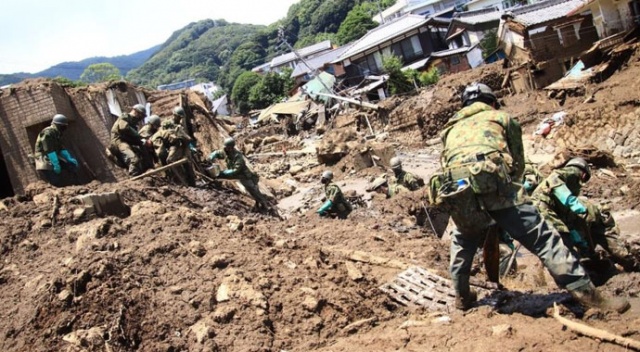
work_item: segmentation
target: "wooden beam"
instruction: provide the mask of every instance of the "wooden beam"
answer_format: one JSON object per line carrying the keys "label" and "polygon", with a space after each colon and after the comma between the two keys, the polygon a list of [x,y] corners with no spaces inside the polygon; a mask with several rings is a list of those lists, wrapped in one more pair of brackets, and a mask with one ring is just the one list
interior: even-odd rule
{"label": "wooden beam", "polygon": [[323,93],[316,93],[317,95],[330,97],[339,100],[348,102],[357,105],[367,108],[375,110],[378,110],[379,108],[377,105],[357,100],[357,99],[348,98],[331,94]]}
{"label": "wooden beam", "polygon": [[137,180],[145,177],[150,176],[174,167],[181,165],[187,162],[188,161],[187,157],[167,165],[148,171],[142,174],[129,179],[127,180],[132,181]]}

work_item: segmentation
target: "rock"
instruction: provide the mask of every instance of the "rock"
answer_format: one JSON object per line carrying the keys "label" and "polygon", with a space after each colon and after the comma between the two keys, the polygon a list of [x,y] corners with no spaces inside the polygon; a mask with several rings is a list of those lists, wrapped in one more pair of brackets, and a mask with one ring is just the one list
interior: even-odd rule
{"label": "rock", "polygon": [[211,326],[212,324],[205,319],[199,321],[195,324],[189,327],[190,332],[194,334],[197,342],[201,344],[211,338],[215,337],[215,332]]}
{"label": "rock", "polygon": [[315,312],[318,308],[319,304],[319,301],[314,297],[310,296],[306,296],[303,302],[302,303],[302,307],[307,310],[311,312]]}
{"label": "rock", "polygon": [[87,330],[77,330],[62,337],[64,341],[85,349],[85,350],[92,351],[102,350],[101,347],[104,346],[105,342],[103,337],[105,333],[104,329],[100,327],[94,327]]}
{"label": "rock", "polygon": [[621,194],[624,195],[625,195],[629,194],[630,190],[630,187],[627,185],[623,185],[625,186],[620,187],[620,189],[619,189]]}
{"label": "rock", "polygon": [[33,202],[37,205],[39,206],[48,204],[52,204],[52,200],[53,194],[50,192],[44,192],[33,196]]}
{"label": "rock", "polygon": [[512,336],[513,332],[513,327],[509,324],[502,324],[500,325],[492,326],[492,334],[493,336],[504,337],[508,337]]}
{"label": "rock", "polygon": [[216,310],[213,314],[213,320],[218,323],[223,324],[231,322],[236,312],[236,308],[230,307],[220,307],[216,309]]}
{"label": "rock", "polygon": [[77,208],[73,211],[72,216],[73,214],[73,220],[76,221],[77,221],[84,217],[86,213],[86,209],[84,208]]}
{"label": "rock", "polygon": [[243,229],[244,225],[240,218],[234,215],[229,215],[228,217],[227,215],[228,227],[233,231],[239,231]]}
{"label": "rock", "polygon": [[199,257],[203,257],[207,252],[207,251],[202,243],[198,241],[191,241],[189,244],[189,251],[193,254]]}
{"label": "rock", "polygon": [[73,296],[72,292],[66,289],[63,289],[57,296],[58,300],[65,303],[65,304],[69,304],[73,300]]}
{"label": "rock", "polygon": [[26,239],[20,243],[20,247],[28,251],[34,251],[38,249],[38,245],[34,242],[30,240]]}
{"label": "rock", "polygon": [[303,171],[303,167],[299,165],[294,165],[290,167],[289,172],[292,176],[295,176],[297,174],[298,174]]}
{"label": "rock", "polygon": [[171,294],[178,295],[182,293],[184,289],[180,286],[177,285],[169,287],[169,291]]}
{"label": "rock", "polygon": [[363,274],[356,267],[352,262],[348,261],[345,264],[349,278],[354,281],[359,281],[359,280],[363,279]]}
{"label": "rock", "polygon": [[216,295],[216,301],[219,302],[225,302],[230,300],[230,297],[229,288],[226,284],[222,283],[218,288]]}

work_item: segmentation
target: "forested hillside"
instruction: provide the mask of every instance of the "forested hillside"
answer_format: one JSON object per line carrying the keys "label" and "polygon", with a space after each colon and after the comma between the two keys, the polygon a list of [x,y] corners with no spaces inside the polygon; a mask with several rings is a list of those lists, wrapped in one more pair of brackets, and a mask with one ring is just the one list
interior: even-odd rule
{"label": "forested hillside", "polygon": [[[286,17],[268,26],[263,26],[229,23],[224,20],[205,20],[190,24],[186,27],[177,31],[162,45],[161,49],[142,66],[131,71],[127,78],[136,83],[152,87],[163,84],[194,78],[200,81],[214,81],[229,93],[236,79],[243,73],[280,55],[289,51],[279,36],[279,28],[283,27],[283,39],[295,47],[302,47],[316,43],[329,38],[336,44],[342,44],[357,38],[376,25],[371,19],[377,10],[391,6],[396,0],[381,0],[379,6],[377,0],[302,0],[290,7]],[[344,21],[349,28],[340,28]],[[345,21],[349,17],[352,21]]]}
{"label": "forested hillside", "polygon": [[160,49],[160,45],[138,52],[128,55],[123,55],[112,57],[94,57],[78,61],[60,63],[47,69],[33,74],[27,73],[20,73],[0,75],[0,86],[8,84],[15,83],[28,78],[43,77],[55,78],[56,77],[64,77],[71,80],[78,80],[85,69],[90,65],[98,63],[108,63],[112,64],[119,69],[121,74],[125,77],[132,68],[138,67],[148,60],[152,55]]}

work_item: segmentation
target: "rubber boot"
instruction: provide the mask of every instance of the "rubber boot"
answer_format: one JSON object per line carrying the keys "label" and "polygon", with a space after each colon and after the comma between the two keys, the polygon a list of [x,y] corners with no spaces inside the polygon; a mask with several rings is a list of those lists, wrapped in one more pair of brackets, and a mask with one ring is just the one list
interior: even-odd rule
{"label": "rubber boot", "polygon": [[466,295],[456,294],[455,304],[455,308],[461,310],[467,310],[471,308],[477,300],[477,294],[475,290],[471,289],[470,289]]}
{"label": "rubber boot", "polygon": [[588,284],[570,291],[571,295],[580,303],[584,306],[590,308],[597,308],[602,310],[615,311],[621,314],[627,311],[630,307],[630,303],[624,298],[604,297],[592,283]]}
{"label": "rubber boot", "polygon": [[472,307],[477,299],[477,294],[474,290],[470,289],[469,282],[470,276],[462,273],[457,275],[452,275],[452,281],[453,287],[456,293],[455,304],[455,308],[462,310],[467,310]]}

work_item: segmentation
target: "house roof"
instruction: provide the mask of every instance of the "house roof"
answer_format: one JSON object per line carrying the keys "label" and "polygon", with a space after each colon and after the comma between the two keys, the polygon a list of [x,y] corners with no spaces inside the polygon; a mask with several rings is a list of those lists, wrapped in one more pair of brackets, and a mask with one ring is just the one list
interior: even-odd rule
{"label": "house roof", "polygon": [[441,51],[431,53],[431,57],[434,58],[439,58],[451,56],[458,54],[459,54],[468,52],[476,46],[466,46],[462,47],[453,49],[449,49]]}
{"label": "house roof", "polygon": [[428,22],[429,20],[423,16],[408,14],[397,19],[381,25],[371,30],[352,45],[336,60],[333,62],[341,61],[358,54],[392,39],[400,35],[416,28],[418,28]]}
{"label": "house roof", "polygon": [[[326,64],[331,62],[338,58],[345,51],[349,48],[349,45],[345,45],[343,46],[328,52],[320,54],[316,57],[306,60],[308,66],[303,63],[298,63],[292,73],[290,77],[297,77],[308,73],[313,70],[321,68]],[[310,65],[311,69],[308,67]]]}
{"label": "house roof", "polygon": [[496,8],[492,7],[478,10],[461,12],[454,14],[453,21],[467,24],[472,25],[488,23],[494,21],[499,22],[502,12]]}
{"label": "house roof", "polygon": [[[296,50],[301,57],[306,57],[325,50],[332,48],[330,40],[328,40],[318,43]],[[296,56],[294,52],[290,52],[273,58],[270,62],[270,67],[277,67],[289,62],[296,60]]]}
{"label": "house roof", "polygon": [[540,24],[567,16],[570,13],[575,9],[581,7],[585,1],[581,0],[548,0],[518,8],[511,9],[510,11],[505,12],[505,15],[509,14],[513,15],[513,21],[521,23],[526,26],[530,26]]}

